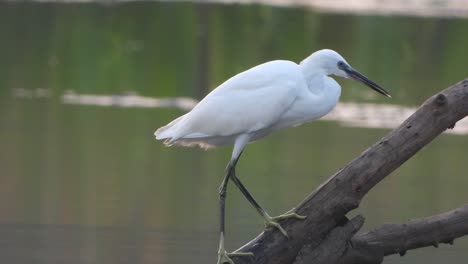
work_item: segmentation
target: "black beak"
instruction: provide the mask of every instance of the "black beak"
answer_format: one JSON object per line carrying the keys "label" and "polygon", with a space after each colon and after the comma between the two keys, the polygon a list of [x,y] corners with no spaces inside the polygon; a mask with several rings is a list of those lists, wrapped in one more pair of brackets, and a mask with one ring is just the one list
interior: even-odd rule
{"label": "black beak", "polygon": [[365,76],[352,68],[351,66],[345,64],[343,65],[342,66],[342,70],[343,70],[347,73],[349,77],[364,84],[368,86],[374,90],[388,97],[392,96],[384,89],[376,83],[369,79]]}

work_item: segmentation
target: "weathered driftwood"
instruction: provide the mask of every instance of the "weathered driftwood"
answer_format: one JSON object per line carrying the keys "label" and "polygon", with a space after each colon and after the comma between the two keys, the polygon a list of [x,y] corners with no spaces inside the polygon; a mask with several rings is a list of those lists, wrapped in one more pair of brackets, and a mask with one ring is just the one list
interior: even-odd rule
{"label": "weathered driftwood", "polygon": [[406,251],[412,249],[430,246],[438,247],[439,243],[454,244],[454,239],[468,234],[468,204],[451,211],[430,217],[420,219],[412,220],[405,224],[386,224],[374,230],[356,235],[352,238],[346,249],[346,253],[342,259],[347,263],[380,263],[384,256],[398,253],[402,256],[405,255]]}
{"label": "weathered driftwood", "polygon": [[255,253],[254,257],[233,258],[236,264],[250,263],[261,264],[344,263],[380,263],[384,255],[392,254],[396,252],[403,254],[406,250],[429,245],[436,245],[440,242],[451,242],[454,238],[468,234],[467,225],[468,214],[466,206],[444,214],[411,222],[404,225],[387,225],[365,234],[355,235],[365,221],[361,215],[349,221],[344,215],[359,206],[361,200],[368,191],[446,129],[454,126],[456,122],[468,115],[468,79],[465,80],[431,97],[412,115],[402,124],[364,152],[332,176],[297,206],[296,212],[308,218],[300,221],[291,219],[280,222],[289,234],[289,240],[276,230],[268,229],[238,250],[245,252],[249,251]]}

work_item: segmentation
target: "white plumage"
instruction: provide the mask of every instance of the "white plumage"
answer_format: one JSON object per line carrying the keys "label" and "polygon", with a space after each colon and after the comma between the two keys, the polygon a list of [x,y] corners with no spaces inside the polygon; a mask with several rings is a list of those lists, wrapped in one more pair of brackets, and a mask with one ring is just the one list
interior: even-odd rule
{"label": "white plumage", "polygon": [[[218,255],[218,264],[225,263],[234,263],[229,257],[234,256],[239,256],[239,253],[230,254],[224,250],[224,201],[226,194],[227,184],[230,178],[265,220],[266,225],[277,228],[287,237],[286,232],[275,220],[291,218],[303,219],[304,217],[294,213],[290,213],[276,217],[270,217],[267,213],[254,199],[240,181],[235,174],[235,167],[240,156],[247,143],[260,139],[279,129],[299,125],[320,118],[332,110],[338,102],[341,92],[341,88],[337,82],[327,75],[334,75],[346,78],[352,78],[362,82],[383,95],[390,96],[385,90],[355,70],[337,53],[331,50],[319,50],[298,64],[290,61],[278,60],[265,63],[238,74],[227,80],[201,100],[192,110],[154,132],[157,140],[164,139],[167,146],[175,144],[185,146],[197,145],[203,148],[207,148],[230,144],[234,145],[231,160],[228,165],[226,175],[220,188],[220,206],[221,212],[220,241]],[[251,254],[245,253],[241,256],[250,256]]]}
{"label": "white plumage", "polygon": [[[333,109],[339,99],[341,88],[328,74],[334,74],[344,77],[348,76],[336,66],[338,61],[346,61],[337,53],[330,50],[321,50],[311,55],[300,64],[289,61],[278,60],[265,63],[233,76],[211,92],[188,113],[178,118],[155,132],[156,139],[166,139],[165,143],[169,145],[176,144],[186,146],[198,145],[203,148],[207,148],[234,143],[238,136],[245,135],[249,137],[249,142],[259,139],[278,129],[301,124],[321,117]],[[335,67],[329,67],[328,63]]]}

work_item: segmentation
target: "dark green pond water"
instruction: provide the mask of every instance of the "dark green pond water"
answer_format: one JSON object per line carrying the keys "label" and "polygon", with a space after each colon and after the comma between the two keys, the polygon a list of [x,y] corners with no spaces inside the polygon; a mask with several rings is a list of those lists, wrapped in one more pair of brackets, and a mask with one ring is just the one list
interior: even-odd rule
{"label": "dark green pond water", "polygon": [[[413,18],[385,16],[333,15],[308,9],[271,7],[254,5],[206,5],[159,3],[139,3],[115,5],[39,4],[1,3],[0,8],[0,257],[1,263],[154,263],[158,264],[215,263],[218,237],[218,188],[231,151],[229,147],[208,151],[175,147],[167,149],[151,135],[156,129],[184,112],[175,108],[141,107],[123,107],[118,95],[135,94],[146,97],[201,97],[230,76],[262,62],[279,58],[299,61],[317,49],[328,48],[337,50],[356,68],[385,87],[394,96],[391,100],[373,93],[363,86],[347,80],[339,80],[343,87],[342,101],[359,105],[364,103],[391,104],[402,107],[416,107],[430,95],[467,77],[468,19]],[[274,216],[289,210],[338,169],[387,133],[388,129],[351,127],[332,121],[319,121],[277,133],[248,147],[238,167],[239,175],[260,203]],[[370,192],[356,212],[366,216],[365,230],[390,222],[397,223],[446,211],[468,202],[466,166],[468,143],[466,134],[445,134],[437,139]],[[227,248],[234,250],[262,231],[263,222],[237,190],[230,188],[227,205]],[[384,263],[465,263],[468,258],[468,239],[455,240],[455,245],[411,251],[404,257],[394,256],[386,259]],[[111,103],[101,104],[96,102],[68,103],[63,98],[66,94],[104,96]]]}

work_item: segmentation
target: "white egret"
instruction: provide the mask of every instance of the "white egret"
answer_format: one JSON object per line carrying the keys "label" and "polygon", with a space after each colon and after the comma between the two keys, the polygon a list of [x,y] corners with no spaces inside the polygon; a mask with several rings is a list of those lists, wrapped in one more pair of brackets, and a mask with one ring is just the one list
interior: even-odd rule
{"label": "white egret", "polygon": [[295,213],[290,213],[275,217],[271,217],[254,199],[237,177],[235,173],[235,166],[247,143],[258,140],[277,130],[288,127],[295,126],[320,118],[332,110],[338,102],[341,92],[341,86],[328,75],[334,75],[359,81],[385,96],[390,97],[389,93],[377,84],[352,68],[341,55],[332,50],[324,49],[315,52],[298,64],[290,61],[278,60],[267,62],[240,73],[227,80],[211,92],[195,106],[192,110],[155,131],[156,140],[165,139],[165,145],[199,146],[206,149],[212,147],[234,144],[232,155],[226,169],[226,174],[219,190],[220,200],[220,236],[218,256],[218,263],[233,263],[230,257],[242,255],[252,256],[252,253],[227,253],[224,247],[224,210],[226,191],[229,179],[233,181],[247,199],[265,220],[265,225],[277,228],[287,237],[286,232],[276,221],[291,217],[301,219],[306,218]]}

